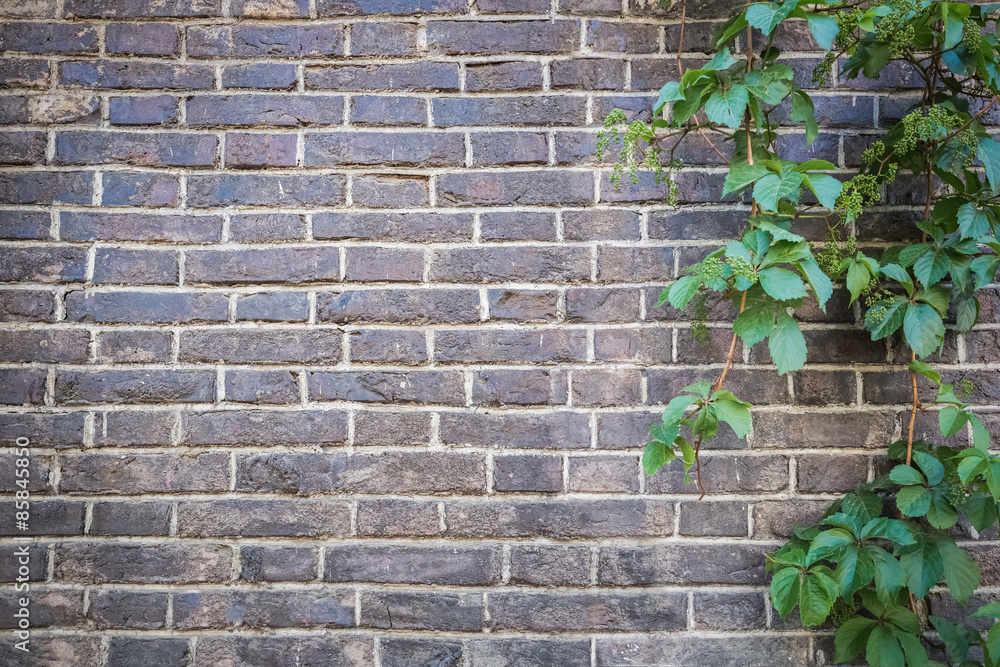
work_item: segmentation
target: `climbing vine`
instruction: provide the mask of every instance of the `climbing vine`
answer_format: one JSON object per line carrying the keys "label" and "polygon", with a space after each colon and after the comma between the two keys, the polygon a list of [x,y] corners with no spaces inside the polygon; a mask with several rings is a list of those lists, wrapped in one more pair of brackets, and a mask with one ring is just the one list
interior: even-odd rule
{"label": "climbing vine", "polygon": [[[990,432],[964,400],[969,388],[947,384],[926,360],[943,346],[947,320],[958,333],[972,329],[979,317],[978,291],[992,282],[1000,268],[1000,148],[981,121],[1000,100],[1000,43],[994,35],[1000,6],[934,0],[786,0],[753,4],[720,26],[712,59],[685,72],[678,53],[679,78],[661,88],[652,123],[631,121],[618,109],[608,115],[597,145],[598,158],[614,147],[618,156],[610,179],[617,185],[646,171],[666,187],[666,202],[677,203],[678,145],[695,132],[730,164],[721,195],[750,196],[750,212],[742,236],[713,251],[662,292],[659,303],[696,311],[692,335],[704,337],[708,297],[730,299],[738,309],[728,355],[717,381],[694,383],[669,402],[642,456],[647,475],[677,459],[700,482],[699,451],[723,424],[741,438],[752,431],[751,405],[723,388],[739,339],[748,347],[765,343],[778,374],[795,371],[806,363],[806,342],[793,312],[809,298],[825,310],[836,284],[842,284],[864,311],[863,325],[875,340],[896,336],[909,347],[912,402],[905,440],[887,444],[892,470],[836,501],[816,525],[796,528],[792,539],[767,558],[772,602],[783,619],[797,609],[803,625],[835,624],[836,662],[863,657],[873,667],[942,665],[1000,667],[1000,621],[986,633],[933,614],[926,600],[931,589],[942,584],[964,605],[980,585],[980,566],[955,540],[953,529],[961,519],[979,533],[997,525],[1000,496],[1000,458],[990,451]],[[804,22],[826,55],[814,72],[814,82],[822,84],[838,62],[841,78],[877,78],[892,64],[911,69],[923,89],[912,109],[863,153],[861,170],[848,179],[824,160],[791,161],[778,154],[776,118],[786,117],[801,125],[809,145],[820,134],[812,96],[793,81],[793,72],[774,45],[776,28],[784,22]],[[848,232],[867,208],[881,202],[886,186],[902,180],[925,191],[924,211],[913,232],[921,240],[868,255]],[[935,409],[942,437],[968,430],[970,447],[944,447],[913,438],[916,413]],[[826,221],[824,243],[811,245],[796,229],[805,219]],[[938,386],[934,403],[923,405],[916,390],[918,375]],[[974,618],[1000,619],[1000,602],[973,611]],[[731,159],[719,148],[731,142]]]}

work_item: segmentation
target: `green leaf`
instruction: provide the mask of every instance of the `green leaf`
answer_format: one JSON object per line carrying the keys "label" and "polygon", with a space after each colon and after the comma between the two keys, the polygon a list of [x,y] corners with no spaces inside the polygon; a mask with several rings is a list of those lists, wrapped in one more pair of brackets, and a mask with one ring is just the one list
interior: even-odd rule
{"label": "green leaf", "polygon": [[797,322],[786,313],[782,312],[778,316],[776,325],[769,339],[769,350],[773,361],[778,368],[779,375],[801,368],[805,364],[807,351],[805,340]]}
{"label": "green leaf", "polygon": [[850,264],[847,273],[846,284],[851,295],[851,303],[858,299],[861,293],[869,284],[872,276],[868,268],[865,264],[853,260],[849,260]]}
{"label": "green leaf", "polygon": [[864,540],[871,539],[886,539],[894,542],[900,545],[909,545],[914,543],[914,539],[911,533],[901,521],[884,517],[880,517],[874,519],[867,523],[858,535],[859,538]]}
{"label": "green leaf", "polygon": [[802,298],[806,295],[805,284],[795,273],[789,270],[777,267],[770,267],[759,272],[760,283],[766,293],[778,301],[784,301]]}
{"label": "green leaf", "polygon": [[880,547],[874,546],[866,546],[875,563],[875,577],[876,591],[880,601],[889,602],[893,594],[906,585],[906,573],[897,559]]}
{"label": "green leaf", "polygon": [[646,475],[652,475],[658,470],[674,459],[676,455],[673,450],[668,444],[659,441],[655,441],[647,444],[644,450],[642,458],[643,469]]}
{"label": "green leaf", "polygon": [[981,606],[969,616],[976,618],[987,618],[1000,619],[1000,602],[994,602]]}
{"label": "green leaf", "polygon": [[930,306],[926,304],[911,304],[908,308],[904,317],[903,330],[908,344],[916,353],[918,357],[926,357],[930,355],[942,344],[945,332],[945,327],[939,314]]}
{"label": "green leaf", "polygon": [[856,543],[856,538],[850,532],[841,528],[834,528],[823,532],[812,541],[807,557],[808,562],[814,562],[821,559],[836,560],[846,547]]}
{"label": "green leaf", "polygon": [[873,619],[858,616],[849,619],[837,630],[835,638],[835,651],[834,662],[840,663],[849,661],[861,652],[865,647],[872,630],[876,623]]}
{"label": "green leaf", "polygon": [[834,602],[837,598],[839,587],[832,573],[827,567],[818,566],[811,569],[803,578],[800,589],[799,604],[800,615],[803,625],[810,626],[822,624],[827,618]]}
{"label": "green leaf", "polygon": [[811,32],[815,40],[824,50],[828,51],[832,50],[833,42],[839,32],[839,25],[836,17],[825,14],[818,14],[811,12],[806,12],[806,18]]}
{"label": "green leaf", "polygon": [[798,603],[800,591],[800,581],[802,573],[797,567],[786,567],[776,571],[770,585],[770,594],[771,600],[782,619],[786,619],[788,615]]}
{"label": "green leaf", "polygon": [[838,583],[841,596],[849,598],[858,590],[870,584],[874,576],[875,568],[870,552],[853,545],[846,548],[839,562],[835,573]]}
{"label": "green leaf", "polygon": [[734,17],[720,27],[715,36],[715,43],[716,47],[721,46],[743,31],[748,25],[743,13],[739,13]]}
{"label": "green leaf", "polygon": [[818,125],[815,118],[814,105],[810,97],[804,91],[794,91],[792,94],[792,105],[791,120],[805,123],[807,146],[812,144],[818,136]]}
{"label": "green leaf", "polygon": [[699,413],[695,420],[692,430],[695,435],[699,435],[706,439],[710,439],[716,435],[718,427],[718,420],[711,406],[705,406]]}
{"label": "green leaf", "polygon": [[976,208],[975,204],[969,202],[960,207],[958,211],[958,220],[959,228],[964,238],[978,238],[989,233],[991,229],[989,219],[986,212]]}
{"label": "green leaf", "polygon": [[927,520],[933,527],[944,530],[954,526],[958,518],[958,512],[940,489],[931,490],[931,503],[926,516]]}
{"label": "green leaf", "polygon": [[973,297],[957,300],[956,307],[956,330],[960,333],[968,332],[977,322],[979,315],[979,300]]}
{"label": "green leaf", "polygon": [[775,306],[773,302],[766,301],[751,306],[738,315],[733,325],[733,332],[738,335],[748,348],[760,342],[770,335],[775,325]]}
{"label": "green leaf", "polygon": [[897,608],[898,611],[903,612],[913,617],[915,628],[913,631],[901,629],[897,623],[890,627],[890,630],[901,644],[905,655],[906,664],[910,667],[926,667],[928,664],[927,652],[921,641],[919,625],[914,614],[907,609]]}
{"label": "green leaf", "polygon": [[732,57],[729,47],[725,47],[716,53],[710,61],[703,66],[703,69],[714,70],[723,70],[727,69],[738,62],[735,58]]}
{"label": "green leaf", "polygon": [[953,406],[945,406],[939,413],[939,428],[943,436],[948,437],[957,433],[964,427],[968,420],[967,413]]}
{"label": "green leaf", "polygon": [[967,659],[971,641],[976,642],[979,636],[973,636],[968,628],[941,617],[931,615],[929,619],[943,642],[953,663],[958,664]]}
{"label": "green leaf", "polygon": [[992,282],[1000,268],[1000,257],[989,255],[983,255],[973,260],[970,268],[972,272],[976,274],[976,278],[975,289],[981,289]]}
{"label": "green leaf", "polygon": [[739,192],[745,189],[764,176],[770,173],[768,169],[760,165],[749,165],[745,160],[738,162],[734,160],[732,164],[725,180],[722,195],[725,196],[734,192]]}
{"label": "green leaf", "polygon": [[960,510],[968,519],[973,528],[981,532],[994,525],[998,519],[998,511],[997,502],[992,496],[978,491],[963,499]]}
{"label": "green leaf", "polygon": [[896,502],[899,509],[905,516],[916,517],[924,516],[930,507],[931,501],[931,492],[925,487],[921,485],[913,485],[902,488],[897,494]]}
{"label": "green leaf", "polygon": [[865,327],[871,332],[873,341],[885,338],[895,332],[902,326],[909,303],[905,298],[898,296],[894,296],[885,307],[867,309],[865,317]]}
{"label": "green leaf", "polygon": [[929,379],[937,384],[941,384],[941,377],[930,365],[925,362],[916,360],[908,363],[908,368],[918,374]]}
{"label": "green leaf", "polygon": [[680,88],[680,83],[676,81],[670,81],[661,88],[657,101],[654,105],[654,113],[658,115],[663,107],[667,102],[680,100],[684,99],[684,95]]}
{"label": "green leaf", "polygon": [[770,34],[779,23],[795,10],[798,4],[798,0],[787,0],[780,4],[776,2],[752,5],[746,12],[746,20],[752,26],[762,31],[765,36]]}
{"label": "green leaf", "polygon": [[685,395],[681,395],[672,399],[662,413],[662,419],[664,424],[671,424],[677,422],[683,417],[690,406],[698,400],[697,396]]}
{"label": "green leaf", "polygon": [[930,454],[920,451],[913,451],[913,458],[914,460],[926,476],[928,485],[935,486],[943,481],[945,473],[944,465],[936,458]]}
{"label": "green leaf", "polygon": [[795,201],[804,178],[803,174],[796,172],[788,172],[780,176],[772,173],[765,176],[756,183],[753,190],[753,197],[765,210],[777,211],[779,200],[785,198]]}
{"label": "green leaf", "polygon": [[984,166],[987,179],[991,185],[994,192],[1000,191],[1000,143],[988,137],[984,137],[979,140],[978,149],[978,156]]}
{"label": "green leaf", "polygon": [[723,399],[711,403],[718,419],[728,424],[739,438],[743,438],[752,431],[751,412],[749,403],[741,402],[728,399]]}
{"label": "green leaf", "polygon": [[780,240],[775,242],[771,248],[766,252],[760,263],[760,268],[764,268],[772,265],[802,261],[813,257],[808,243],[804,240],[796,242]]}
{"label": "green leaf", "polygon": [[866,659],[871,667],[905,667],[904,655],[899,642],[894,635],[886,626],[876,625],[872,629],[866,648]]}
{"label": "green leaf", "polygon": [[681,425],[674,423],[668,424],[655,424],[650,426],[650,433],[654,440],[661,442],[669,446],[675,441],[679,434]]}
{"label": "green leaf", "polygon": [[751,219],[751,223],[758,229],[768,232],[776,240],[799,242],[805,239],[801,235],[795,234],[763,217],[759,216],[756,218]]}
{"label": "green leaf", "polygon": [[953,597],[964,605],[979,586],[981,573],[978,565],[972,557],[948,537],[942,537],[937,543],[943,559],[944,567],[944,576]]}
{"label": "green leaf", "polygon": [[683,310],[695,295],[701,285],[701,281],[699,277],[691,275],[687,275],[680,278],[669,287],[669,292],[667,296],[669,302],[672,307],[678,310]]}
{"label": "green leaf", "polygon": [[914,276],[926,287],[933,285],[946,276],[951,268],[951,261],[945,250],[938,250],[924,254],[913,265]]}
{"label": "green leaf", "polygon": [[880,268],[880,273],[884,276],[888,277],[902,284],[907,290],[908,294],[912,294],[914,286],[912,279],[907,271],[897,264],[893,263],[888,263]]}
{"label": "green leaf", "polygon": [[812,189],[821,205],[828,209],[833,210],[837,199],[843,191],[843,183],[831,175],[823,174],[809,174],[806,181],[806,185]]}
{"label": "green leaf", "polygon": [[832,282],[828,276],[820,268],[817,263],[812,257],[801,261],[798,265],[810,286],[817,301],[821,308],[825,313],[825,304],[833,294],[833,287]]}
{"label": "green leaf", "polygon": [[926,479],[921,472],[910,466],[901,464],[894,467],[890,473],[890,478],[892,482],[905,486],[908,485],[922,485],[926,484]]}
{"label": "green leaf", "polygon": [[918,599],[925,597],[931,588],[938,584],[944,574],[944,566],[942,557],[936,543],[922,538],[916,546],[907,548],[900,557],[900,561],[907,575],[907,585]]}
{"label": "green leaf", "polygon": [[[876,493],[868,491],[859,491],[854,493],[850,493],[844,496],[841,507],[843,512],[853,516],[858,517],[861,522],[862,526],[882,514],[883,508],[882,501]],[[861,532],[859,528],[856,532]]]}
{"label": "green leaf", "polygon": [[1000,666],[1000,623],[993,626],[989,631],[985,640],[984,647],[988,663],[988,667],[996,667]]}
{"label": "green leaf", "polygon": [[749,100],[749,96],[746,87],[740,84],[734,84],[727,90],[718,90],[712,93],[705,105],[705,113],[710,121],[731,128],[737,128],[741,125],[744,113]]}
{"label": "green leaf", "polygon": [[970,413],[969,419],[972,426],[973,442],[975,447],[984,451],[990,448],[991,435],[989,431],[978,416]]}
{"label": "green leaf", "polygon": [[685,393],[696,394],[701,396],[707,400],[712,390],[712,383],[706,380],[702,380],[691,384],[683,388],[681,391]]}

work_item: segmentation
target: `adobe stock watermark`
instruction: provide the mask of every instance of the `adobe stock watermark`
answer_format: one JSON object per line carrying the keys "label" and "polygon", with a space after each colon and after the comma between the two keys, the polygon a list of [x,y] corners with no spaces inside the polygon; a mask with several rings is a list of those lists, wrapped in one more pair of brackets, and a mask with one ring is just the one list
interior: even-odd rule
{"label": "adobe stock watermark", "polygon": [[[14,611],[14,621],[15,649],[26,652],[30,652],[30,576],[31,556],[28,541],[32,538],[20,535],[13,537],[17,543],[13,557],[16,564],[16,573],[14,579],[14,592],[20,594],[15,598]],[[14,473],[15,478],[14,525],[17,532],[28,533],[30,526],[30,439],[23,437],[17,437],[16,442]]]}

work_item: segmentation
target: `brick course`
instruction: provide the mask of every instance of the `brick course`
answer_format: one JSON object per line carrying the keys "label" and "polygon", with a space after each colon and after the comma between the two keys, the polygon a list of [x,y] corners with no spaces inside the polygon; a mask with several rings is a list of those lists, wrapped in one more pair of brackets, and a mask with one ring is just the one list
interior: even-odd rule
{"label": "brick course", "polygon": [[[684,149],[679,208],[667,207],[651,177],[617,191],[593,156],[596,130],[612,107],[646,119],[658,88],[675,75],[679,14],[641,0],[168,0],[13,0],[0,10],[0,439],[7,449],[21,436],[32,440],[34,650],[40,664],[264,667],[296,657],[303,665],[398,666],[820,665],[831,658],[830,638],[783,626],[767,602],[763,555],[842,492],[879,471],[884,447],[898,434],[909,397],[894,390],[904,360],[893,341],[869,342],[839,291],[825,314],[802,309],[810,362],[790,379],[774,375],[764,349],[739,350],[729,388],[760,405],[746,441],[723,429],[702,460],[710,498],[698,503],[677,468],[641,475],[640,452],[662,404],[689,382],[716,377],[728,347],[732,308],[723,303],[710,313],[708,348],[689,340],[690,317],[655,304],[663,285],[741,228],[746,202],[722,197],[719,155],[695,137]],[[829,159],[847,174],[873,133],[905,112],[906,71],[891,72],[876,82],[838,83],[815,95],[821,137],[807,150],[799,130],[783,131],[779,140],[791,156]],[[998,407],[996,298],[984,297],[981,328],[948,341],[942,363],[948,379],[971,378],[986,412]],[[919,193],[896,189],[889,205],[857,222],[864,242],[875,249],[896,243]],[[704,63],[714,27],[733,3],[689,0],[685,64]],[[816,46],[801,26],[780,30],[776,43],[800,76],[814,65]],[[12,581],[7,546],[0,546],[0,580]],[[4,644],[0,663],[19,659]]]}

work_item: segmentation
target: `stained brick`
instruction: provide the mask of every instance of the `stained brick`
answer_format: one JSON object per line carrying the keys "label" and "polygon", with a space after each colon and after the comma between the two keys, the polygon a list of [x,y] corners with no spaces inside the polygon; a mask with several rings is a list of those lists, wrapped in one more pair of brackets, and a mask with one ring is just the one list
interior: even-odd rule
{"label": "stained brick", "polygon": [[385,133],[365,131],[348,133],[334,132],[305,134],[305,165],[312,166],[378,165],[382,167],[439,167],[465,165],[465,150],[462,136],[456,133],[428,132],[424,133],[404,132]]}
{"label": "stained brick", "polygon": [[28,330],[0,330],[0,362],[50,362],[81,363],[88,359],[89,334],[84,330],[46,329],[30,329]]}
{"label": "stained brick", "polygon": [[0,164],[31,164],[44,162],[47,139],[45,134],[41,132],[5,132],[0,137]]}
{"label": "stained brick", "polygon": [[230,330],[222,329],[205,329],[182,331],[180,335],[179,358],[182,362],[209,363],[225,362],[230,363],[280,363],[333,364],[341,359],[340,333],[326,328],[303,330],[268,328]]}
{"label": "stained brick", "polygon": [[65,23],[34,23],[8,22],[0,26],[0,49],[9,52],[77,54],[82,53],[96,53],[98,49],[97,29],[94,25]]}
{"label": "stained brick", "polygon": [[423,404],[463,405],[465,401],[464,380],[460,372],[446,371],[390,371],[336,372],[316,371],[308,374],[310,400],[323,401],[355,401],[364,403]]}
{"label": "stained brick", "polygon": [[374,174],[354,177],[352,185],[352,203],[357,206],[370,208],[421,207],[429,205],[429,179],[425,177],[409,177],[392,174]]}
{"label": "stained brick", "polygon": [[416,55],[418,51],[417,24],[403,23],[388,23],[368,21],[362,21],[351,24],[351,54],[357,56],[401,56]]}
{"label": "stained brick", "polygon": [[542,632],[598,631],[603,632],[626,631],[658,631],[682,629],[686,627],[687,595],[682,593],[577,593],[569,594],[505,592],[490,596],[490,624],[494,629]]}
{"label": "stained brick", "polygon": [[207,65],[180,65],[156,62],[136,61],[118,61],[78,60],[59,63],[59,81],[62,86],[73,87],[102,88],[121,89],[125,88],[191,90],[212,88],[214,84],[214,68]]}
{"label": "stained brick", "polygon": [[586,361],[586,333],[583,329],[517,330],[447,330],[438,332],[435,336],[435,359],[441,363],[507,363],[512,362],[550,364]]}
{"label": "stained brick", "polygon": [[175,175],[147,172],[125,172],[115,171],[104,174],[102,182],[102,205],[110,206],[174,207],[178,205],[180,197],[180,181]]}
{"label": "stained brick", "polygon": [[194,57],[271,57],[282,58],[335,56],[343,54],[343,35],[340,27],[333,25],[284,25],[280,26],[260,25],[236,25],[230,26],[193,27],[187,30],[187,54]]}
{"label": "stained brick", "polygon": [[264,167],[292,167],[296,165],[296,145],[297,141],[295,135],[283,135],[248,133],[227,133],[226,138],[225,160],[227,167],[248,168],[258,169]]}
{"label": "stained brick", "polygon": [[545,247],[492,247],[446,249],[436,251],[431,258],[430,280],[437,282],[546,282],[577,282],[589,280],[591,272],[590,249],[549,246]]}
{"label": "stained brick", "polygon": [[210,167],[215,164],[218,139],[213,135],[205,134],[153,133],[134,134],[125,132],[95,132],[65,131],[56,136],[56,162],[63,164],[127,164],[146,167]]}
{"label": "stained brick", "polygon": [[225,66],[222,71],[222,85],[226,88],[275,89],[288,89],[294,87],[298,80],[298,74],[295,66],[290,64],[260,63]]}
{"label": "stained brick", "polygon": [[188,204],[195,207],[220,207],[236,205],[249,206],[285,206],[292,207],[335,206],[343,203],[345,177],[329,175],[319,176],[299,174],[265,175],[249,173],[245,174],[216,174],[192,175],[188,181]]}
{"label": "stained brick", "polygon": [[502,441],[507,448],[554,449],[584,449],[590,447],[590,435],[589,420],[587,414],[566,412],[546,413],[458,413],[451,412],[440,415],[440,437],[445,444],[491,447]]}
{"label": "stained brick", "polygon": [[343,537],[350,532],[350,509],[345,502],[322,499],[300,499],[291,500],[218,500],[181,502],[178,506],[178,528],[180,536],[195,537],[235,536],[244,537]]}
{"label": "stained brick", "polygon": [[459,54],[540,53],[566,53],[575,49],[579,39],[579,26],[576,21],[558,20],[554,21],[529,21],[507,22],[483,21],[479,22],[465,21],[435,21],[428,24],[427,41],[432,54],[454,55]]}
{"label": "stained brick", "polygon": [[232,564],[232,550],[228,546],[206,543],[196,545],[172,543],[154,545],[106,542],[69,542],[56,545],[56,575],[60,581],[84,583],[200,583],[229,581]]}
{"label": "stained brick", "polygon": [[312,90],[373,91],[377,90],[438,91],[458,90],[459,86],[459,67],[457,63],[419,61],[411,63],[365,65],[317,66],[307,67],[305,74],[306,88]]}
{"label": "stained brick", "polygon": [[195,96],[187,102],[187,124],[197,127],[234,126],[261,126],[294,127],[332,125],[341,125],[343,118],[343,98],[339,96],[307,96],[252,94],[216,96]]}
{"label": "stained brick", "polygon": [[585,99],[581,97],[548,95],[529,97],[443,97],[432,100],[432,115],[435,125],[440,127],[457,126],[528,125],[580,125],[585,121]]}
{"label": "stained brick", "polygon": [[293,248],[238,250],[193,250],[188,253],[185,268],[186,280],[193,284],[271,283],[279,282],[291,283],[328,282],[339,281],[339,253],[338,248]]}
{"label": "stained brick", "polygon": [[130,213],[61,213],[60,218],[60,234],[65,241],[144,241],[186,243],[204,243],[220,239],[222,230],[222,217],[217,215],[201,215],[203,216]]}
{"label": "stained brick", "polygon": [[72,292],[66,296],[66,318],[71,321],[106,323],[170,323],[208,321],[226,321],[228,317],[228,300],[223,295],[197,292]]}
{"label": "stained brick", "polygon": [[270,628],[349,627],[354,625],[354,596],[351,590],[327,588],[322,590],[290,591],[266,590],[218,590],[175,594],[173,601],[173,618],[175,626],[183,630],[238,627],[256,629]]}
{"label": "stained brick", "polygon": [[340,324],[368,322],[425,324],[432,323],[469,323],[478,322],[480,305],[478,291],[469,289],[387,289],[378,291],[368,290],[347,290],[337,293],[320,293],[317,297],[317,320]]}
{"label": "stained brick", "polygon": [[364,546],[331,547],[326,553],[325,580],[331,582],[366,582],[399,584],[403,583],[451,585],[488,585],[498,583],[500,578],[501,558],[498,549],[485,547]]}
{"label": "stained brick", "polygon": [[522,240],[555,241],[557,237],[555,215],[550,212],[542,212],[534,211],[528,212],[488,211],[479,214],[481,239],[485,241],[518,241]]}
{"label": "stained brick", "polygon": [[165,23],[111,23],[106,28],[106,41],[108,53],[118,54],[166,56],[177,55],[179,39],[177,26]]}
{"label": "stained brick", "polygon": [[186,445],[231,445],[242,446],[265,445],[326,445],[341,444],[347,440],[347,422],[346,413],[322,410],[268,411],[264,410],[242,411],[187,412],[183,413],[181,442]]}
{"label": "stained brick", "polygon": [[62,476],[60,487],[63,492],[93,494],[120,494],[135,495],[150,492],[221,492],[229,489],[229,456],[225,453],[209,453],[177,455],[172,454],[131,456],[108,454],[67,455],[62,461]]}
{"label": "stained brick", "polygon": [[668,536],[673,532],[673,503],[651,500],[511,500],[502,501],[457,500],[446,504],[447,535],[458,537],[540,537],[553,539]]}
{"label": "stained brick", "polygon": [[58,403],[66,405],[82,405],[106,403],[154,403],[169,402],[196,403],[213,401],[215,394],[215,374],[211,371],[187,370],[149,370],[79,371],[62,370],[56,375],[55,398]]}
{"label": "stained brick", "polygon": [[473,217],[471,213],[395,212],[375,213],[337,212],[335,213],[316,213],[313,218],[313,237],[319,239],[350,239],[409,242],[431,242],[471,240],[473,229]]}
{"label": "stained brick", "polygon": [[474,166],[488,166],[510,164],[547,164],[549,154],[546,134],[539,132],[478,132],[471,135],[473,162]]}
{"label": "stained brick", "polygon": [[542,70],[539,63],[531,61],[511,61],[509,62],[474,64],[466,65],[466,90],[473,92],[495,91],[542,90]]}

